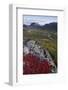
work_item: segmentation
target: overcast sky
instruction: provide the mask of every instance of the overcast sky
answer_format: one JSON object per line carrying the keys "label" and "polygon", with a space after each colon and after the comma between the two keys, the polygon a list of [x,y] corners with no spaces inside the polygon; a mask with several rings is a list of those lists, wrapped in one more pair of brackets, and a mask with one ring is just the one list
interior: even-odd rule
{"label": "overcast sky", "polygon": [[24,24],[30,25],[32,22],[38,23],[42,25],[47,24],[53,22],[57,22],[57,16],[45,16],[33,15],[24,15],[23,18]]}

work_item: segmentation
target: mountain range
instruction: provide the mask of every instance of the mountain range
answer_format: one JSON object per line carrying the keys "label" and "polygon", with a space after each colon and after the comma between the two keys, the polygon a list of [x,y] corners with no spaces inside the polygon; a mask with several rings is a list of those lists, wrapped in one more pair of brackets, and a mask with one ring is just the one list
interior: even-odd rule
{"label": "mountain range", "polygon": [[46,30],[53,31],[57,32],[57,22],[48,23],[48,24],[41,25],[37,23],[34,22],[29,25],[23,24],[24,31],[25,30],[30,30],[28,29],[35,30],[37,29],[38,30]]}

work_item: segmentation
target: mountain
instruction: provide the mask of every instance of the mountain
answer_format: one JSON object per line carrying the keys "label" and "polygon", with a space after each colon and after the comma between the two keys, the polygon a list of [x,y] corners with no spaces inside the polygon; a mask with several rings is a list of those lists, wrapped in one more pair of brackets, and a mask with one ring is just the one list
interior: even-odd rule
{"label": "mountain", "polygon": [[23,27],[27,27],[27,25],[25,24],[23,24]]}
{"label": "mountain", "polygon": [[41,25],[37,23],[31,23],[29,27],[33,29],[41,29]]}
{"label": "mountain", "polygon": [[57,29],[57,22],[53,22],[48,24],[41,25],[37,23],[34,22],[29,25],[24,24],[23,27],[25,30],[29,29],[27,30],[31,29],[35,30],[33,29],[41,30],[39,29],[44,30],[55,31],[56,33]]}
{"label": "mountain", "polygon": [[53,23],[46,24],[42,26],[42,29],[46,29],[50,31],[50,30],[53,31],[57,31],[57,23],[55,22],[51,22]]}

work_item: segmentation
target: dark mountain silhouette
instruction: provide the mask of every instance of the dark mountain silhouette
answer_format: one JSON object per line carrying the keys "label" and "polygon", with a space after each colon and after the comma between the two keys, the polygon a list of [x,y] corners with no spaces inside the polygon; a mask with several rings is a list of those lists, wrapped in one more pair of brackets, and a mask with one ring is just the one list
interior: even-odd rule
{"label": "dark mountain silhouette", "polygon": [[53,31],[57,31],[57,23],[55,22],[47,24],[46,24],[42,26],[42,29],[45,29]]}
{"label": "dark mountain silhouette", "polygon": [[41,25],[37,23],[34,23],[34,22],[29,25],[24,24],[23,27],[25,30],[29,29],[27,30],[31,29],[35,30],[33,29],[41,30],[39,29],[44,30],[55,31],[56,33],[57,29],[57,22],[53,22],[48,24]]}
{"label": "dark mountain silhouette", "polygon": [[27,27],[27,25],[25,24],[23,24],[23,27]]}
{"label": "dark mountain silhouette", "polygon": [[37,23],[31,23],[29,27],[33,29],[40,29],[41,27],[41,25]]}

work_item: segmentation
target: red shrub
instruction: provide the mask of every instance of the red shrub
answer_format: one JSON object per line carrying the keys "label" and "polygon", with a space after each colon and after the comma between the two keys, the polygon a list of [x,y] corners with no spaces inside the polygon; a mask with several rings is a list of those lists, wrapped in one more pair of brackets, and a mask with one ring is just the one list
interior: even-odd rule
{"label": "red shrub", "polygon": [[38,74],[45,73],[49,73],[51,68],[50,67],[50,66],[47,60],[40,61],[40,59],[36,56],[31,55],[33,54],[29,54],[23,57],[24,64],[25,63],[23,67],[24,72],[22,73],[25,74]]}

